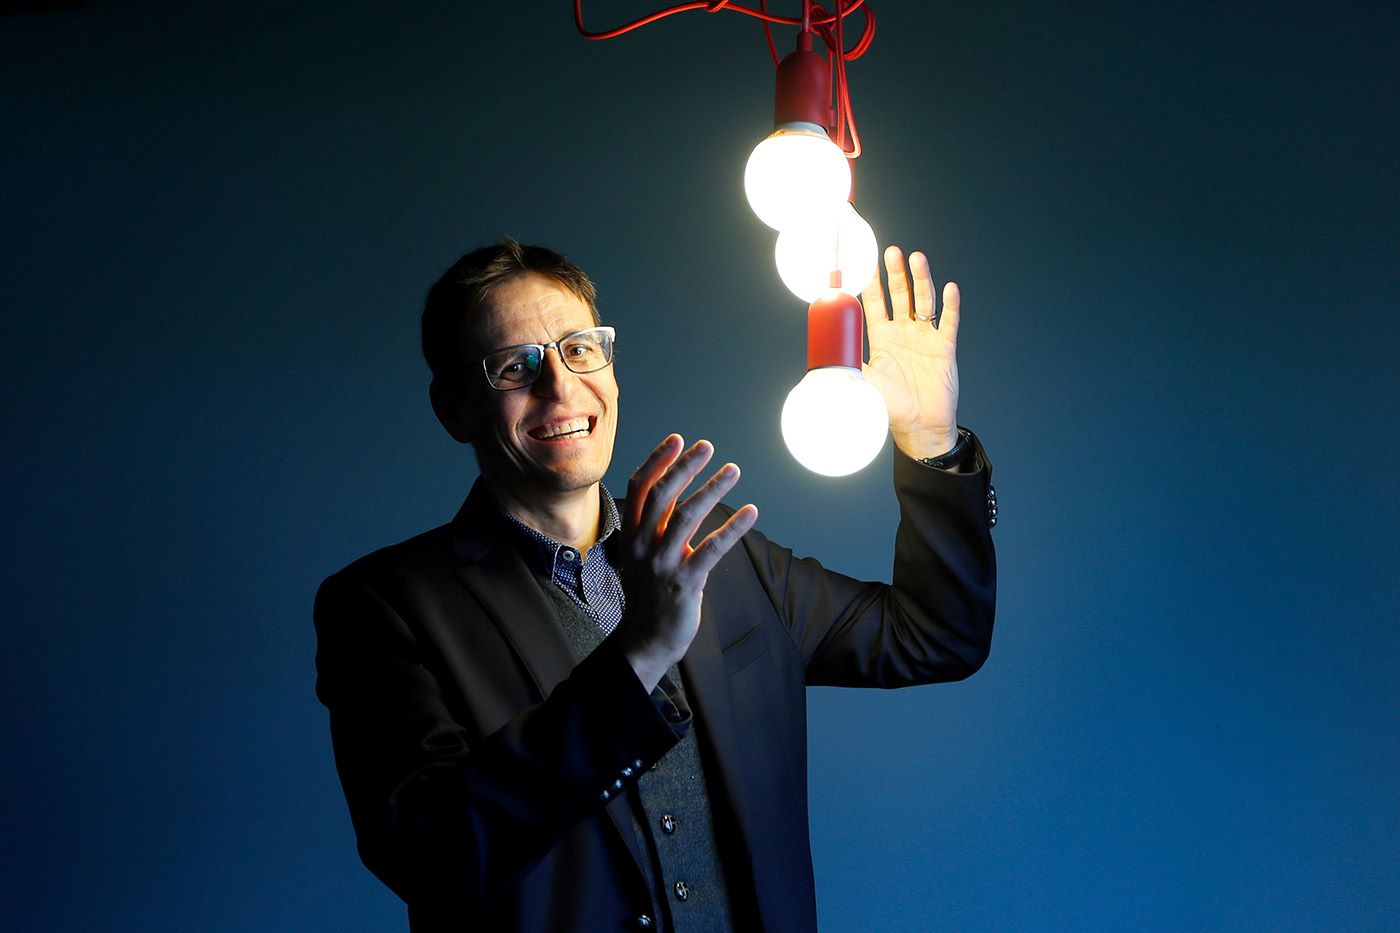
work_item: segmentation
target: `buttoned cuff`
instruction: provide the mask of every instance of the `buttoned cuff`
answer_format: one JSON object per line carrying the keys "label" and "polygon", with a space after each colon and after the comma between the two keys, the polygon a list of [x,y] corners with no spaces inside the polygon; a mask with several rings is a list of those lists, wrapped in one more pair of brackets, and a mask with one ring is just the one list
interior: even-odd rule
{"label": "buttoned cuff", "polygon": [[[689,727],[690,716],[687,708],[675,723],[664,707],[674,705],[660,688],[649,694],[643,687],[615,639],[608,638],[575,667],[566,683],[590,709],[588,719],[601,724],[592,761],[595,783],[592,791],[603,804],[618,794],[680,741]],[[666,703],[657,702],[658,691]]]}
{"label": "buttoned cuff", "polygon": [[970,509],[974,508],[984,516],[988,528],[995,527],[998,520],[998,503],[996,490],[991,482],[992,466],[979,439],[969,430],[960,427],[960,431],[967,431],[965,451],[957,458],[961,469],[939,469],[912,458],[895,447],[894,466],[895,490],[918,496],[937,489],[939,496],[950,495]]}

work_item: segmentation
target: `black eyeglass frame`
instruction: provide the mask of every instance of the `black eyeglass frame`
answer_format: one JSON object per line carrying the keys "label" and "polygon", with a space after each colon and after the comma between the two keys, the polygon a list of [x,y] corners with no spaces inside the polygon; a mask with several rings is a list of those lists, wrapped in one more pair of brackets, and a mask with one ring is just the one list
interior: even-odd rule
{"label": "black eyeglass frame", "polygon": [[[573,332],[549,343],[524,343],[500,348],[491,351],[479,360],[479,365],[489,387],[496,391],[512,391],[528,387],[538,380],[543,368],[543,359],[549,349],[553,348],[558,354],[563,364],[569,371],[580,375],[600,371],[612,364],[615,353],[616,331],[615,327],[608,325],[600,325]],[[503,352],[533,348],[539,351],[541,364],[529,381],[516,385],[502,387],[495,384],[486,363],[492,357]],[[576,370],[562,351],[561,345],[579,336],[602,331],[607,337],[607,348],[606,359],[603,365],[590,369]]]}

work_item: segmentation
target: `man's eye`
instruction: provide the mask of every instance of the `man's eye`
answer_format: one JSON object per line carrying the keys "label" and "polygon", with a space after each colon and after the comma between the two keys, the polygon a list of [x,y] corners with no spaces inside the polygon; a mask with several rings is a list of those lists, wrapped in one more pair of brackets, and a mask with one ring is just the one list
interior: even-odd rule
{"label": "man's eye", "polygon": [[519,354],[503,358],[495,362],[493,366],[493,371],[498,380],[513,380],[526,379],[533,373],[537,366],[533,358],[527,354]]}
{"label": "man's eye", "polygon": [[590,344],[580,341],[566,346],[566,353],[571,356],[577,358],[586,356],[593,352],[594,348]]}

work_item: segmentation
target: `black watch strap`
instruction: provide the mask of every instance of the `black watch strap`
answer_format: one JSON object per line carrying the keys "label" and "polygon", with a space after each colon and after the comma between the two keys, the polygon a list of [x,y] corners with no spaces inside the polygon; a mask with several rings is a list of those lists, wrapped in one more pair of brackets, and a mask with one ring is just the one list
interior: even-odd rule
{"label": "black watch strap", "polygon": [[932,468],[946,470],[968,466],[975,447],[971,442],[972,435],[970,431],[959,426],[957,442],[948,452],[936,457],[922,458],[916,462]]}

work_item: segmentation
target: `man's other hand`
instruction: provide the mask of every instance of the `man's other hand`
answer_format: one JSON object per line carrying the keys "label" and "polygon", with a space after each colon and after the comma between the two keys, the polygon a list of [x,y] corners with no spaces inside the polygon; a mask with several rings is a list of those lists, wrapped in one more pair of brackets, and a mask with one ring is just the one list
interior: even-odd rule
{"label": "man's other hand", "polygon": [[727,463],[687,499],[677,501],[713,457],[713,445],[702,439],[683,452],[684,440],[674,433],[662,441],[630,478],[623,527],[622,577],[626,600],[625,616],[619,632],[627,658],[646,690],[651,691],[668,669],[683,657],[698,630],[703,590],[711,569],[755,523],[759,511],[752,503],[744,506],[693,548],[690,543],[706,516],[737,481],[741,472],[735,464]]}

